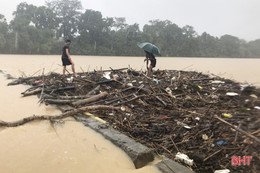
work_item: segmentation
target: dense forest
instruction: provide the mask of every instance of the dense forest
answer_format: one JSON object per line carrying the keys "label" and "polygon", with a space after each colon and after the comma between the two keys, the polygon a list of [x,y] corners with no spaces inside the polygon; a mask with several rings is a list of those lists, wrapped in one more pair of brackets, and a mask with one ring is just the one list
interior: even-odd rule
{"label": "dense forest", "polygon": [[143,55],[143,52],[137,47],[137,43],[144,42],[151,42],[159,47],[163,56],[176,57],[245,57],[260,58],[260,39],[248,42],[231,35],[224,35],[219,38],[211,35],[205,32],[200,35],[196,32],[192,26],[188,26],[181,27],[168,20],[152,20],[141,29],[137,23],[131,25],[127,24],[125,17],[103,17],[101,12],[88,9],[84,10],[80,0],[49,0],[42,6],[38,7],[24,2],[19,4],[13,14],[13,18],[8,24],[4,15],[0,14],[0,54],[60,54],[65,39],[72,39],[72,54],[85,55],[93,55],[136,56]]}

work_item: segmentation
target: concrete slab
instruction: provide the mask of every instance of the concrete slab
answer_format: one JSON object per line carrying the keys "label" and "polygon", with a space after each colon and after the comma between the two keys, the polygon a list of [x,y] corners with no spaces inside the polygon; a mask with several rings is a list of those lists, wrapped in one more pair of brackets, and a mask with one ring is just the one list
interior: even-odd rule
{"label": "concrete slab", "polygon": [[168,158],[164,158],[162,161],[155,165],[162,173],[194,173],[193,171],[186,167]]}
{"label": "concrete slab", "polygon": [[87,126],[100,133],[107,139],[111,141],[111,142],[125,151],[131,159],[137,169],[142,167],[154,160],[154,156],[152,150],[141,144],[137,142],[125,135],[110,127],[110,126],[89,117],[78,117],[77,115],[76,120],[77,120],[81,122],[86,126]]}

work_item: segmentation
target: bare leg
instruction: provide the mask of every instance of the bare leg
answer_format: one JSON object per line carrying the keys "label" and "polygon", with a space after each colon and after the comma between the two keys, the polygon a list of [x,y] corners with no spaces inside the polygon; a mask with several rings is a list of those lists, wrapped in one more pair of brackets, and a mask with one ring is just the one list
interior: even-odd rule
{"label": "bare leg", "polygon": [[63,77],[65,77],[66,66],[63,66]]}
{"label": "bare leg", "polygon": [[148,75],[148,76],[152,76],[152,68],[153,68],[150,64],[148,72],[149,70]]}
{"label": "bare leg", "polygon": [[72,67],[72,69],[74,78],[75,77],[78,75],[75,73],[75,67],[73,63],[71,67]]}

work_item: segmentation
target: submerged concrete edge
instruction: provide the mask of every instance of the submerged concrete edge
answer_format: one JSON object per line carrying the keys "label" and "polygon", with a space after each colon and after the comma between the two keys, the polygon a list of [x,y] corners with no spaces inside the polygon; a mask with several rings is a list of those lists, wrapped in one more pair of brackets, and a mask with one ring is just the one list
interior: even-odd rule
{"label": "submerged concrete edge", "polygon": [[81,117],[77,116],[74,118],[78,121],[79,121],[85,125],[85,126],[89,127],[97,132],[101,134],[107,139],[117,146],[124,150],[128,155],[130,157],[134,164],[137,169],[142,167],[146,165],[154,160],[154,156],[152,150],[145,146],[137,142],[125,135],[116,130],[109,126],[90,117]]}
{"label": "submerged concrete edge", "polygon": [[164,158],[163,160],[155,165],[162,173],[193,173],[195,172],[186,167],[168,158]]}

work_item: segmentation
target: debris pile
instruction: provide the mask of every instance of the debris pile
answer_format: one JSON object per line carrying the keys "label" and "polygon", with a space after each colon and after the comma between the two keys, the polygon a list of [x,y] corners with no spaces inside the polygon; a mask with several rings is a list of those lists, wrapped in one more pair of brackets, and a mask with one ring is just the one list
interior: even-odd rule
{"label": "debris pile", "polygon": [[[79,73],[77,77],[67,77],[63,78],[61,74],[52,73],[47,76],[42,76],[26,78],[20,78],[10,83],[10,85],[23,83],[33,86],[22,93],[25,96],[38,94],[40,101],[49,104],[64,104],[69,105],[76,109],[87,106],[103,105],[117,107],[121,109],[98,110],[90,110],[89,112],[103,119],[116,129],[143,144],[153,149],[155,153],[166,156],[183,164],[197,172],[211,172],[228,169],[232,172],[256,172],[260,170],[260,109],[260,90],[253,86],[240,84],[236,82],[213,75],[208,75],[196,72],[160,70],[154,72],[153,77],[148,77],[141,71],[136,71],[132,69],[125,68],[109,70]],[[253,156],[250,165],[232,166],[231,161],[232,156]]]}

